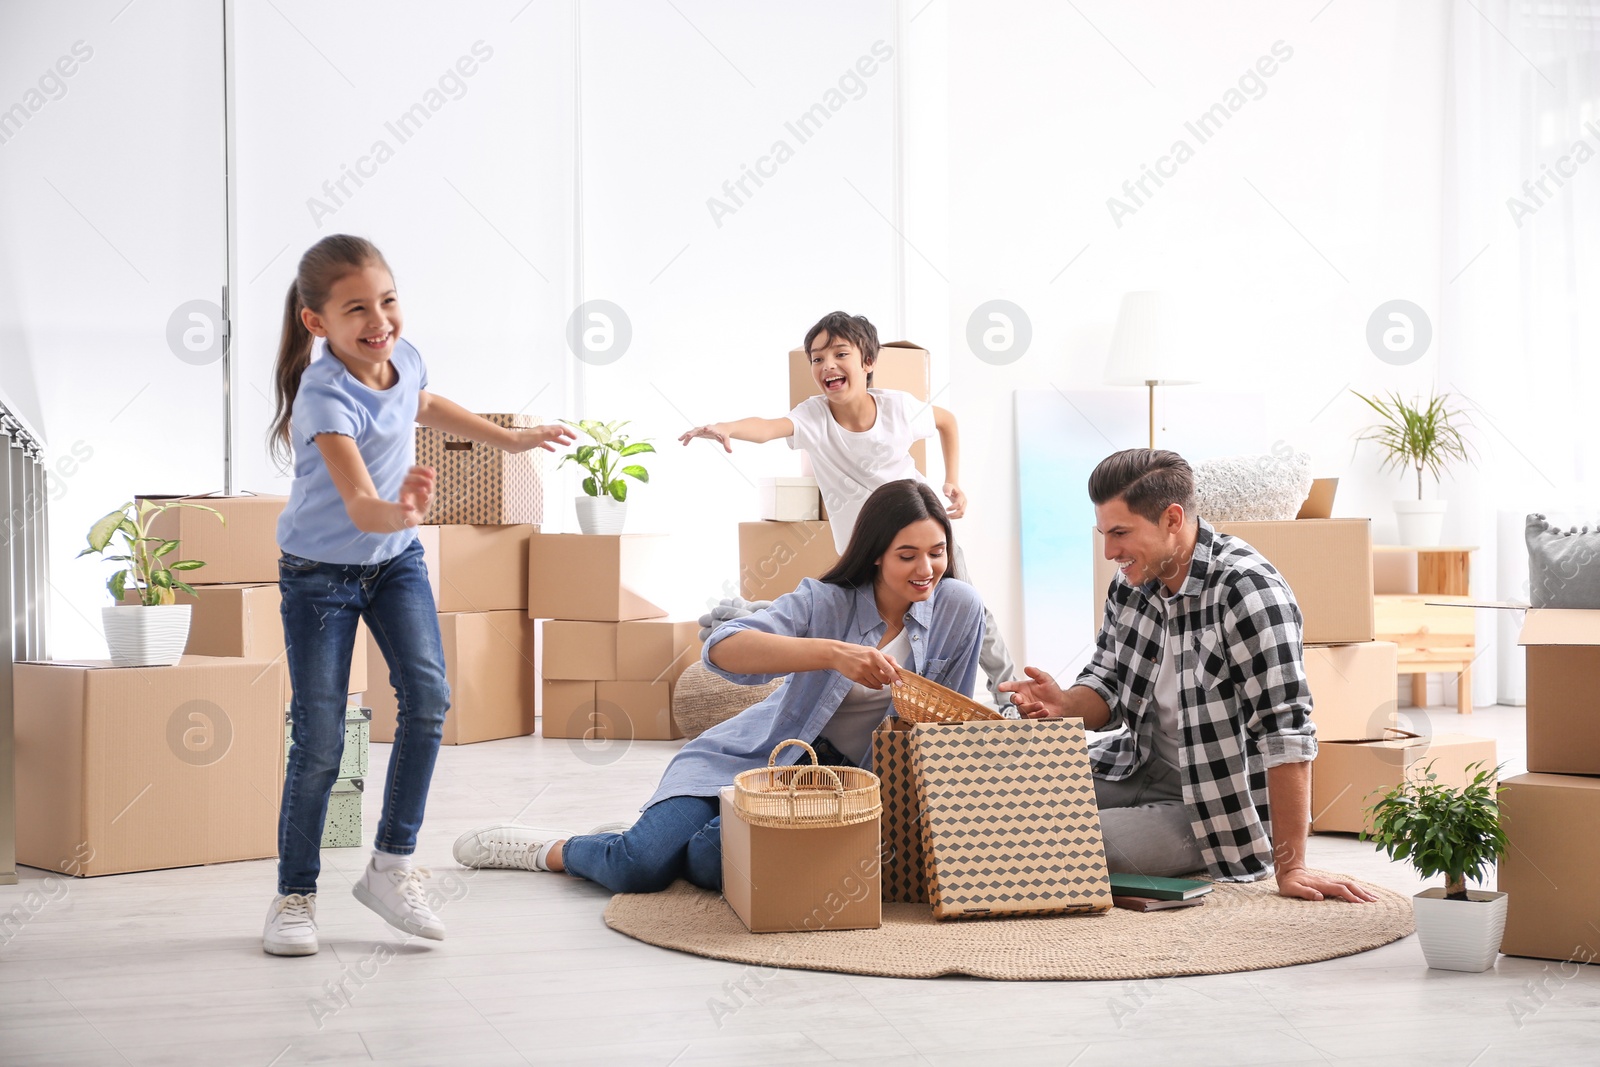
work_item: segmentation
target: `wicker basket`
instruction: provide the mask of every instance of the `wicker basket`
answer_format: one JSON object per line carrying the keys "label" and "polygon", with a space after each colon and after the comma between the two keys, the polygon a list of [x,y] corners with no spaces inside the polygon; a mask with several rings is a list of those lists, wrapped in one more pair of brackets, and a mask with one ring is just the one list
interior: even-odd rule
{"label": "wicker basket", "polygon": [[1003,716],[993,709],[978,703],[961,694],[900,667],[899,674],[902,684],[892,687],[894,709],[897,716],[908,721],[927,723],[947,723],[980,720],[1003,720]]}
{"label": "wicker basket", "polygon": [[[873,773],[858,768],[819,766],[815,752],[806,742],[792,739],[781,742],[771,751],[768,767],[742,772],[735,777],[733,804],[744,819],[752,825],[781,828],[813,828],[845,826],[876,819],[881,815],[879,779]],[[775,764],[780,750],[796,744],[811,756],[812,763],[780,767]]]}

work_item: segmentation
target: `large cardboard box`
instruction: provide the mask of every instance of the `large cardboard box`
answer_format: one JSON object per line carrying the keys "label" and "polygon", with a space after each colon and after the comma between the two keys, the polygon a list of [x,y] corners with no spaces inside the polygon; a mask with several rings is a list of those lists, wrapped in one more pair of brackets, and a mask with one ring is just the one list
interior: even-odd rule
{"label": "large cardboard box", "polygon": [[1600,665],[1600,610],[1572,609],[1534,609],[1528,611],[1518,642],[1525,647],[1527,768],[1530,772],[1600,775]]}
{"label": "large cardboard box", "polygon": [[626,680],[596,682],[594,735],[604,739],[627,740],[675,740],[683,737],[672,717],[672,684],[666,681],[647,681]]}
{"label": "large cardboard box", "polygon": [[183,574],[189,585],[278,582],[279,576],[278,560],[280,555],[276,534],[278,520],[287,503],[287,496],[264,495],[222,496],[151,496],[144,497],[158,503],[178,499],[209,507],[221,513],[224,521],[212,514],[191,508],[170,508],[150,522],[151,535],[182,542],[174,558],[202,560],[207,566]]}
{"label": "large cardboard box", "polygon": [[540,734],[546,738],[584,739],[595,738],[596,682],[583,680],[546,679],[542,683]]}
{"label": "large cardboard box", "polygon": [[921,797],[915,772],[913,739],[914,723],[892,715],[879,724],[873,736],[873,767],[880,779],[880,792],[883,810],[881,818],[882,896],[885,902],[930,904],[927,870],[923,851]]}
{"label": "large cardboard box", "polygon": [[[1370,523],[1369,518],[1214,523],[1214,530],[1246,540],[1281,573],[1294,595],[1303,616],[1303,641],[1306,645],[1371,642],[1375,635]],[[1104,558],[1104,539],[1097,529],[1091,529],[1094,556],[1093,625],[1097,633],[1103,616],[1106,593],[1118,570],[1113,562]]]}
{"label": "large cardboard box", "polygon": [[1304,669],[1312,700],[1312,718],[1319,741],[1356,740],[1381,737],[1386,729],[1395,726],[1398,701],[1398,646],[1390,642],[1369,642],[1352,644],[1313,646],[1304,648]]}
{"label": "large cardboard box", "polygon": [[913,730],[913,755],[922,808],[923,849],[934,916],[941,919],[1013,914],[1059,914],[1101,912],[1113,906],[1091,769],[1081,719],[918,724]]}
{"label": "large cardboard box", "polygon": [[617,680],[675,683],[689,665],[700,659],[702,647],[698,621],[661,619],[623,622],[617,625],[616,634]]}
{"label": "large cardboard box", "polygon": [[527,611],[532,618],[611,622],[665,617],[668,613],[660,604],[673,567],[667,538],[661,535],[629,534],[616,535],[542,534],[529,538]]}
{"label": "large cardboard box", "polygon": [[[452,702],[444,723],[442,743],[452,745],[529,735],[536,728],[535,624],[523,612],[505,611],[441,613],[438,617]],[[399,711],[393,687],[385,682],[368,689],[365,702],[373,711],[371,738],[375,742],[392,743]],[[369,647],[369,658],[382,661],[374,641]]]}
{"label": "large cardboard box", "polygon": [[466,525],[422,526],[417,528],[439,612],[514,610],[526,610],[528,587],[528,543],[538,535],[538,526],[520,525]]}
{"label": "large cardboard box", "polygon": [[543,643],[540,663],[541,675],[545,680],[614,680],[618,678],[618,629],[619,623],[564,620],[545,620],[542,625]]}
{"label": "large cardboard box", "polygon": [[[922,401],[929,401],[931,390],[931,361],[928,351],[913,342],[905,340],[882,343],[872,371],[872,388],[901,390]],[[802,346],[791,350],[789,356],[790,377],[789,404],[791,410],[806,399],[821,392],[811,372],[807,353]],[[926,441],[918,441],[910,449],[917,471],[926,474]]]}
{"label": "large cardboard box", "polygon": [[[543,522],[543,450],[537,448],[516,454],[419,425],[415,432],[416,463],[436,470],[435,493],[424,523],[440,525],[461,524],[537,524]],[[481,414],[483,418],[499,426],[509,428],[529,428],[541,424],[539,417],[523,414]]]}
{"label": "large cardboard box", "polygon": [[880,828],[876,818],[844,827],[790,829],[751,825],[734,806],[732,786],[720,792],[723,897],[752,933],[876,929],[882,924],[879,856]]}
{"label": "large cardboard box", "polygon": [[748,600],[771,600],[795,590],[804,578],[818,578],[838,561],[829,522],[778,522],[762,521],[739,524],[740,595]]}
{"label": "large cardboard box", "polygon": [[[176,591],[175,603],[191,605],[191,624],[185,651],[189,655],[281,661],[285,663],[285,701],[292,695],[292,680],[288,676],[279,584],[229,584],[199,587],[199,597]],[[366,625],[358,620],[352,655],[347,694],[362,693],[368,687]],[[125,594],[126,602],[137,603],[137,595],[131,591]]]}
{"label": "large cardboard box", "polygon": [[1508,894],[1506,926],[1500,949],[1505,954],[1590,963],[1600,957],[1600,838],[1593,829],[1600,825],[1600,778],[1531,773],[1507,779],[1499,800],[1501,821],[1510,846],[1499,862],[1497,889]]}
{"label": "large cardboard box", "polygon": [[1312,767],[1312,829],[1319,832],[1362,832],[1371,828],[1368,810],[1387,791],[1408,778],[1419,780],[1432,770],[1442,784],[1461,788],[1471,780],[1465,768],[1480,762],[1486,770],[1497,766],[1496,745],[1492,739],[1449,734],[1426,737],[1403,731],[1391,731],[1395,736],[1385,739],[1328,742],[1319,744],[1318,755]]}
{"label": "large cardboard box", "polygon": [[283,665],[258,661],[185,656],[177,666],[114,668],[106,661],[19,662],[14,669],[18,862],[52,871],[80,875],[114,874],[275,856],[284,749]]}

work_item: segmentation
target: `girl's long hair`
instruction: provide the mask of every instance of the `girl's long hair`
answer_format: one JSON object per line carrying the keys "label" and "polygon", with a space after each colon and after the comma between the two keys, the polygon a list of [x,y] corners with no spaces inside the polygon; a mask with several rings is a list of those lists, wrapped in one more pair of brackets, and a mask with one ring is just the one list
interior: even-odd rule
{"label": "girl's long hair", "polygon": [[892,548],[896,537],[910,524],[932,518],[943,528],[946,542],[946,567],[943,578],[959,578],[955,561],[955,542],[951,523],[937,495],[929,485],[916,479],[904,479],[887,483],[877,488],[863,504],[843,556],[820,578],[823,582],[853,588],[872,584],[877,576],[877,561]]}
{"label": "girl's long hair", "polygon": [[377,247],[364,238],[334,233],[320,240],[301,256],[295,279],[288,289],[275,368],[275,414],[268,433],[270,454],[280,463],[286,465],[293,462],[290,424],[293,406],[302,376],[310,362],[314,338],[304,325],[301,312],[305,307],[319,313],[327,302],[332,287],[345,275],[374,263],[388,269],[388,264]]}

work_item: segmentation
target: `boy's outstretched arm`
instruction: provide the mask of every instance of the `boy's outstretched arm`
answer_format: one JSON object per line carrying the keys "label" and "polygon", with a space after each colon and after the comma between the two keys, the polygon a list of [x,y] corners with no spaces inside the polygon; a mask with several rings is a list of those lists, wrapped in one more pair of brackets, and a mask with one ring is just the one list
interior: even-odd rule
{"label": "boy's outstretched arm", "polygon": [[945,470],[945,483],[942,491],[949,501],[946,511],[949,518],[954,519],[962,517],[966,506],[966,496],[959,486],[959,435],[955,416],[948,410],[935,406],[933,410],[935,425],[940,438]]}
{"label": "boy's outstretched arm", "polygon": [[759,444],[793,436],[794,432],[793,422],[787,417],[772,419],[752,417],[729,422],[715,423],[693,428],[680,436],[680,443],[686,445],[692,440],[698,438],[712,439],[722,444],[725,450],[731,453],[731,440],[735,439]]}

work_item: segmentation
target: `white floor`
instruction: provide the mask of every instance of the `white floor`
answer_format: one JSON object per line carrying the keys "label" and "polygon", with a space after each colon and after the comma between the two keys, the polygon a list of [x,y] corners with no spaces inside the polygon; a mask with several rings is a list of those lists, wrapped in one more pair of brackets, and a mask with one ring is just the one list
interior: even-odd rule
{"label": "white floor", "polygon": [[[1495,971],[1479,975],[1429,971],[1413,936],[1369,953],[1314,965],[1243,974],[1123,983],[995,983],[962,979],[890,980],[796,971],[771,972],[668,952],[614,934],[600,920],[607,894],[591,885],[554,875],[462,871],[450,859],[450,842],[469,826],[518,816],[530,824],[579,828],[630,815],[649,793],[675,744],[645,743],[588,751],[580,743],[529,738],[443,750],[418,855],[450,901],[443,911],[451,936],[441,944],[400,941],[347,893],[366,852],[352,849],[324,852],[320,956],[298,959],[267,958],[259,948],[260,922],[274,883],[274,863],[265,861],[71,881],[0,948],[0,1064],[274,1064],[320,1063],[726,1065],[848,1062],[884,1067],[915,1064],[1427,1064],[1431,1066],[1600,1062],[1600,969],[1502,957]],[[1350,836],[1313,839],[1312,861],[1409,894],[1418,880]],[[1523,765],[1521,709],[1486,707],[1465,719],[1444,708],[1429,713],[1434,730],[1494,736],[1514,774]],[[23,868],[20,886],[0,888],[0,915],[42,884],[44,872]],[[368,833],[377,816],[374,790],[367,803]],[[374,766],[384,766],[388,746],[375,746]]]}

